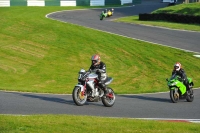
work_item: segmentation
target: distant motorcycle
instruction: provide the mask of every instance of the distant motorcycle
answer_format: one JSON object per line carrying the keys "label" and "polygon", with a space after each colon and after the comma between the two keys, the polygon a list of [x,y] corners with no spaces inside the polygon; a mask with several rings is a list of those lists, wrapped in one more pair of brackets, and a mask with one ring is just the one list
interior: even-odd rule
{"label": "distant motorcycle", "polygon": [[176,75],[174,75],[169,79],[165,79],[167,80],[167,84],[170,90],[170,98],[173,103],[177,103],[179,99],[185,99],[189,102],[192,102],[194,99],[193,89],[192,89],[194,84],[193,83],[192,78],[189,78],[187,79],[189,83],[190,90],[186,90],[186,87],[181,80],[180,76]]}
{"label": "distant motorcycle", "polygon": [[114,13],[114,9],[113,8],[107,11],[107,9],[105,9],[105,10],[101,12],[100,16],[100,20],[103,20],[104,18],[112,16]]}
{"label": "distant motorcycle", "polygon": [[73,100],[77,106],[82,106],[87,102],[85,101],[92,102],[97,102],[101,100],[104,105],[104,106],[109,107],[113,106],[115,102],[115,94],[112,88],[108,87],[108,83],[109,85],[113,80],[113,78],[109,77],[106,79],[105,84],[107,88],[109,93],[105,95],[103,89],[98,86],[99,81],[98,79],[98,75],[95,73],[90,72],[83,69],[82,68],[79,72],[78,80],[78,84],[76,85],[75,86],[72,93]]}

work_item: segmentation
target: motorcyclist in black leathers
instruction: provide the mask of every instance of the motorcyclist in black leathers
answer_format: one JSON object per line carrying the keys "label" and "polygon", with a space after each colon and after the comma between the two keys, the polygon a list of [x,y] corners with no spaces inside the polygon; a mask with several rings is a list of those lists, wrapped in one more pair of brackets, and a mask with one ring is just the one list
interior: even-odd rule
{"label": "motorcyclist in black leathers", "polygon": [[103,88],[105,94],[109,93],[108,92],[107,87],[106,89],[105,81],[107,78],[106,70],[106,66],[105,63],[104,63],[100,60],[100,56],[97,54],[96,54],[92,56],[91,59],[92,63],[89,69],[89,71],[95,71],[96,73],[97,75],[98,73],[99,85],[102,89]]}
{"label": "motorcyclist in black leathers", "polygon": [[178,62],[176,63],[175,63],[173,71],[172,70],[172,75],[174,75],[175,74],[180,76],[182,78],[180,80],[183,82],[186,87],[187,90],[190,90],[189,85],[189,83],[185,72],[183,68],[182,68],[180,63]]}

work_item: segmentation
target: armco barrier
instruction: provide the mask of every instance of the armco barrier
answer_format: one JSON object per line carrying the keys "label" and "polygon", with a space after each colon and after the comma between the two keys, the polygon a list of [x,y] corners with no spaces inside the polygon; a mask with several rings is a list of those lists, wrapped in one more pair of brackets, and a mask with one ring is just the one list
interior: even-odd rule
{"label": "armco barrier", "polygon": [[[64,2],[67,0],[45,0],[45,6],[61,6],[63,1]],[[74,6],[73,2],[77,3],[76,2],[75,0],[72,0],[66,3],[68,6]],[[75,4],[75,6],[76,6],[76,5]]]}
{"label": "armco barrier", "polygon": [[104,6],[105,4],[105,0],[90,0],[90,6]]}
{"label": "armco barrier", "polygon": [[121,5],[121,0],[105,0],[105,5]]}
{"label": "armco barrier", "polygon": [[10,6],[27,6],[27,1],[23,0],[9,0],[10,2]]}
{"label": "armco barrier", "polygon": [[0,0],[0,7],[17,6],[97,6],[114,5],[122,5],[130,3],[141,3],[141,0]]}
{"label": "armco barrier", "polygon": [[45,1],[43,0],[38,1],[40,0],[28,0],[27,2],[27,6],[45,6]]}
{"label": "armco barrier", "polygon": [[139,14],[139,20],[148,21],[148,20],[152,21],[157,20],[161,20],[173,22],[182,23],[193,23],[200,24],[200,16],[187,15],[181,14],[169,14],[165,13],[153,14],[143,13],[145,14]]}
{"label": "armco barrier", "polygon": [[0,0],[0,6],[10,6],[10,1],[8,0]]}
{"label": "armco barrier", "polygon": [[121,5],[132,3],[132,0],[121,0]]}
{"label": "armco barrier", "polygon": [[61,0],[60,2],[60,6],[76,6],[76,0],[67,1],[65,0]]}

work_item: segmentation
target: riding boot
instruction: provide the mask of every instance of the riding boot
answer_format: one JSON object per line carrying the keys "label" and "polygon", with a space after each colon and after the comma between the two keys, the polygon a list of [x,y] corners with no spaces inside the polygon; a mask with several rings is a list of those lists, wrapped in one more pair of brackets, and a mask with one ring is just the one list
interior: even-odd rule
{"label": "riding boot", "polygon": [[104,90],[105,95],[109,93],[109,91],[106,87]]}
{"label": "riding boot", "polygon": [[104,91],[104,93],[105,95],[109,93],[109,92],[105,84],[103,82],[102,87]]}
{"label": "riding boot", "polygon": [[186,90],[189,91],[190,89],[189,84],[187,80],[183,80],[185,81],[183,82],[186,87]]}
{"label": "riding boot", "polygon": [[102,80],[101,82],[100,80],[99,85],[104,91],[104,93],[105,95],[109,93],[109,92],[106,86]]}

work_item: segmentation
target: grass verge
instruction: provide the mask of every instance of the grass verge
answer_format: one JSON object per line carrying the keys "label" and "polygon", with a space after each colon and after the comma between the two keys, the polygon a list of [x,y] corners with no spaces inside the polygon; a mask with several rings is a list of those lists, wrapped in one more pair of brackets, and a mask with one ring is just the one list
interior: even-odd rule
{"label": "grass verge", "polygon": [[12,116],[0,115],[0,132],[3,133],[14,133],[12,132],[19,133],[26,132],[30,133],[34,132],[45,133],[61,133],[65,132],[70,133],[76,133],[80,132],[85,133],[91,132],[91,131],[95,133],[115,133],[113,132],[122,133],[178,133],[198,133],[200,132],[200,128],[199,124],[195,123],[170,122],[162,121],[146,120],[142,120],[122,118],[106,118],[89,116],[57,115],[43,115],[21,116]]}

